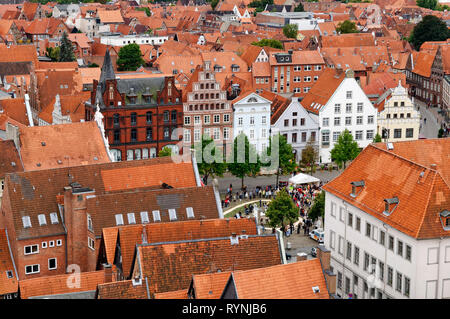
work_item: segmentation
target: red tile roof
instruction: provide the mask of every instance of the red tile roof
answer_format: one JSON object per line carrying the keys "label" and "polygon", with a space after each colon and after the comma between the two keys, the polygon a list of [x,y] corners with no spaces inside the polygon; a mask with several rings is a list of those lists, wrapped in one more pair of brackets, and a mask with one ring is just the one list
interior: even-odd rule
{"label": "red tile roof", "polygon": [[331,35],[323,36],[321,41],[322,43],[322,47],[348,47],[371,46],[375,46],[375,40],[371,33],[348,33],[350,34]]}
{"label": "red tile roof", "polygon": [[211,272],[237,270],[245,270],[281,264],[281,258],[277,239],[275,235],[266,235],[262,236],[250,236],[246,239],[240,238],[238,244],[232,244],[230,238],[218,239],[206,239],[194,241],[187,241],[137,246],[138,256],[135,266],[140,268],[142,278],[148,278],[150,293],[179,290],[188,287],[193,275]]}
{"label": "red tile roof", "polygon": [[110,162],[102,136],[96,122],[80,122],[78,123],[28,127],[20,130],[21,151],[20,151],[25,171],[48,169],[71,166],[85,165]]}
{"label": "red tile roof", "polygon": [[231,273],[230,271],[226,271],[226,272],[202,274],[198,275],[193,275],[192,280],[192,287],[195,292],[195,299],[220,299],[226,285],[230,277]]}
{"label": "red tile roof", "polygon": [[325,105],[339,86],[345,77],[345,72],[336,69],[328,68],[327,67],[321,75],[318,80],[311,89],[306,95],[301,102],[302,106],[307,110],[313,113],[318,114],[321,107]]}
{"label": "red tile roof", "polygon": [[[144,229],[148,243],[169,242],[177,241],[230,236],[232,233],[253,235],[257,235],[256,225],[253,219],[211,219],[209,220],[198,220],[174,222],[153,223],[145,225],[134,225],[104,228],[103,233],[107,260],[114,260],[117,238],[114,237],[118,231],[118,238],[120,243],[122,259],[122,270],[125,275],[129,276],[135,251],[136,244],[142,244]],[[149,209],[149,217],[152,221],[151,211]]]}
{"label": "red tile roof", "polygon": [[155,293],[154,295],[154,299],[188,299],[187,296],[187,291],[186,289],[182,289],[182,290],[173,291],[162,293]]}
{"label": "red tile roof", "polygon": [[[5,229],[0,229],[0,295],[15,293],[18,291],[18,281],[16,275],[12,258],[10,253],[10,249],[7,238],[6,231]],[[9,270],[12,274],[12,278],[8,278],[7,273]]]}
{"label": "red tile roof", "polygon": [[[330,299],[326,282],[319,259],[315,259],[296,262],[268,267],[249,270],[232,272],[232,275],[238,298],[241,299]],[[313,287],[319,287],[319,292],[314,294]]]}
{"label": "red tile roof", "polygon": [[21,123],[22,124],[27,126],[30,124],[28,118],[26,110],[25,102],[24,98],[16,98],[14,99],[8,99],[0,100],[0,108],[2,108],[4,112],[4,114],[8,116],[16,121]]}
{"label": "red tile roof", "polygon": [[46,296],[74,293],[80,292],[95,291],[97,287],[97,285],[105,283],[105,270],[100,271],[90,272],[84,272],[80,273],[79,288],[74,285],[69,287],[68,283],[73,275],[74,274],[66,274],[42,277],[32,279],[22,280],[19,282],[20,290],[20,297],[23,299],[27,299],[31,297]]}
{"label": "red tile roof", "polygon": [[437,50],[433,50],[435,51],[423,51],[419,52],[413,56],[413,63],[414,67],[412,71],[412,72],[422,76],[425,77],[430,77],[431,75],[431,68],[436,56]]}
{"label": "red tile roof", "polygon": [[[371,144],[364,149],[360,154],[342,174],[324,186],[324,190],[335,195],[401,232],[416,239],[426,239],[450,236],[449,232],[444,230],[438,214],[448,208],[450,203],[450,189],[448,182],[450,139],[438,139],[432,142],[424,140],[394,143],[394,151],[387,151],[383,143]],[[385,206],[384,199],[397,197],[399,202],[394,211],[388,217],[383,213]],[[358,196],[354,197],[350,196],[351,190],[351,182],[364,180],[365,184]],[[439,166],[443,166],[438,170],[430,166],[430,162],[435,162]],[[420,155],[424,147],[429,150],[426,154]],[[396,153],[395,148],[400,148],[401,155]]]}
{"label": "red tile roof", "polygon": [[0,140],[0,179],[3,179],[6,173],[10,173],[14,172],[23,171],[22,163],[20,157],[13,140],[6,140],[4,141]]}
{"label": "red tile roof", "polygon": [[120,281],[103,284],[98,285],[96,294],[98,299],[148,299],[147,290],[147,286],[145,280],[138,285],[133,284],[132,280],[126,280],[124,281]]}

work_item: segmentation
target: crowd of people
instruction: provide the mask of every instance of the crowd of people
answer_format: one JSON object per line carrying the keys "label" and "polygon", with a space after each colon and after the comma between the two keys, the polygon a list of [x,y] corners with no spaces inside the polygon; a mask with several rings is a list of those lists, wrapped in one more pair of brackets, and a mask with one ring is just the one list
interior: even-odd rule
{"label": "crowd of people", "polygon": [[[308,235],[310,231],[314,226],[313,221],[308,216],[308,212],[312,205],[316,196],[321,192],[322,182],[317,185],[310,184],[294,187],[292,184],[285,187],[275,187],[271,185],[263,186],[257,186],[255,189],[249,190],[245,186],[240,190],[233,193],[233,188],[231,184],[228,188],[226,196],[222,201],[222,205],[225,209],[230,206],[232,202],[241,202],[243,201],[259,199],[259,206],[264,213],[267,210],[268,204],[261,199],[272,199],[276,197],[278,193],[282,188],[286,188],[286,190],[299,210],[299,214],[297,222],[292,222],[284,227],[284,229],[279,228],[288,238],[290,235],[295,233],[300,234],[303,229],[303,235]],[[249,217],[258,203],[252,203],[243,206],[243,211],[239,211],[235,214],[235,218]],[[265,217],[261,217],[260,222],[265,232],[265,225],[267,221]],[[274,227],[271,232],[275,232]]]}

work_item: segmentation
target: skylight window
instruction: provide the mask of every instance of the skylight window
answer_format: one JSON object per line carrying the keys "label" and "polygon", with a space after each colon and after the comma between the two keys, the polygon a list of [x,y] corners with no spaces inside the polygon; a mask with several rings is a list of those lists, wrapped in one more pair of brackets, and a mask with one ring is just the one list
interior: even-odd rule
{"label": "skylight window", "polygon": [[160,212],[159,210],[155,210],[151,213],[153,214],[153,219],[156,223],[156,221],[161,221]]}
{"label": "skylight window", "polygon": [[56,212],[52,212],[51,214],[50,212],[50,217],[52,225],[53,224],[58,224],[59,222],[58,217]]}
{"label": "skylight window", "polygon": [[190,218],[194,218],[194,212],[192,207],[187,207],[186,209],[187,217]]}
{"label": "skylight window", "polygon": [[176,210],[174,209],[170,209],[168,210],[169,214],[169,218],[171,221],[176,220],[177,220]]}
{"label": "skylight window", "polygon": [[24,216],[23,218],[22,216],[23,226],[24,228],[28,228],[32,227],[30,217],[28,216]]}
{"label": "skylight window", "polygon": [[144,212],[140,212],[141,220],[142,223],[149,223],[149,221],[148,212],[146,211],[142,211]]}
{"label": "skylight window", "polygon": [[45,215],[43,214],[39,214],[38,216],[39,224],[40,226],[45,225],[47,224]]}
{"label": "skylight window", "polygon": [[116,214],[115,217],[116,221],[116,225],[124,225],[123,217],[122,214]]}
{"label": "skylight window", "polygon": [[136,224],[135,215],[134,213],[128,213],[127,215],[128,219],[128,223],[131,224]]}

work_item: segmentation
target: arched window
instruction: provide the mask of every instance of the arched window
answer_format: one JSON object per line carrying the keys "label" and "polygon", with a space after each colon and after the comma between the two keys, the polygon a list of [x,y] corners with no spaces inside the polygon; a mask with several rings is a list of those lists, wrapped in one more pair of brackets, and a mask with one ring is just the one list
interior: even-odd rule
{"label": "arched window", "polygon": [[172,110],[171,115],[171,121],[174,123],[178,122],[177,121],[177,112],[176,110]]}
{"label": "arched window", "polygon": [[170,132],[169,127],[164,127],[164,132],[163,130],[164,134],[164,139],[169,139]]}
{"label": "arched window", "polygon": [[117,113],[116,112],[113,116],[113,124],[114,126],[118,126],[120,125],[119,120],[119,114]]}
{"label": "arched window", "polygon": [[152,123],[152,112],[147,112],[146,115],[146,120],[148,124]]}
{"label": "arched window", "polygon": [[130,117],[131,125],[136,125],[137,123],[137,113],[133,112],[134,113],[131,113]]}
{"label": "arched window", "polygon": [[113,85],[110,85],[109,90],[109,98],[110,100],[114,100],[114,89]]}
{"label": "arched window", "polygon": [[168,122],[169,120],[169,111],[164,111],[163,114],[163,118],[164,122]]}

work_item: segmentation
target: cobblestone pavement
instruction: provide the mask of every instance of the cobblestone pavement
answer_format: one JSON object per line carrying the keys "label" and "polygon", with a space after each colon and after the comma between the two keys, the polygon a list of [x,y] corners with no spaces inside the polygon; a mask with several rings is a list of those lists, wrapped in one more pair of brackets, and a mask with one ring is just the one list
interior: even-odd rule
{"label": "cobblestone pavement", "polygon": [[[420,136],[427,138],[437,138],[438,132],[441,127],[445,122],[444,117],[438,113],[438,107],[433,107],[427,108],[425,104],[419,100],[415,100],[415,104],[419,109],[421,116],[421,123]],[[450,124],[446,122],[447,126]],[[426,118],[426,123],[425,121]]]}

